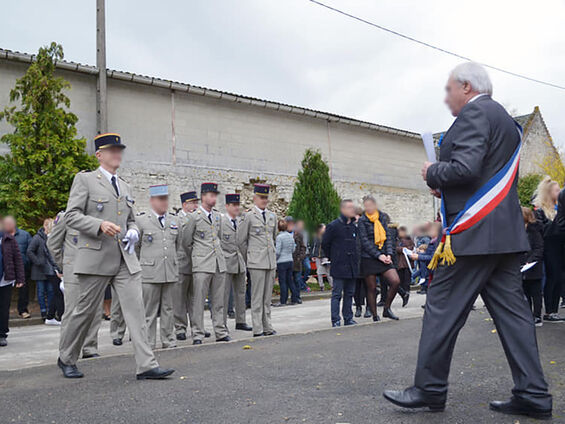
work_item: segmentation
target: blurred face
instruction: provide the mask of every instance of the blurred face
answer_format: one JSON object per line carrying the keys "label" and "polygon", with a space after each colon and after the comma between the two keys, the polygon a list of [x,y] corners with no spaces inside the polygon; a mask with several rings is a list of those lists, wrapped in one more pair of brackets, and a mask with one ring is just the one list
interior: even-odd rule
{"label": "blurred face", "polygon": [[462,83],[450,77],[446,85],[445,89],[446,93],[445,102],[450,110],[453,116],[457,116],[461,110],[470,99],[479,93],[473,91],[471,85],[468,83]]}
{"label": "blurred face", "polygon": [[287,224],[287,231],[289,232],[293,232],[295,228],[295,223],[291,221],[288,221]]}
{"label": "blurred face", "polygon": [[550,193],[550,197],[553,202],[557,203],[560,191],[560,188],[558,184],[556,183],[551,186]]}
{"label": "blurred face", "polygon": [[253,200],[254,200],[254,204],[260,209],[266,209],[266,208],[268,204],[268,196],[266,196],[254,195]]}
{"label": "blurred face", "polygon": [[97,151],[96,156],[98,159],[101,166],[108,170],[113,171],[117,170],[121,163],[123,155],[123,148],[117,147],[109,147]]}
{"label": "blurred face", "polygon": [[241,213],[241,207],[239,203],[228,203],[230,204],[226,204],[226,210],[230,217],[236,217],[240,215]]}
{"label": "blurred face", "polygon": [[156,213],[160,215],[164,215],[167,211],[169,207],[169,197],[167,196],[154,196],[150,198],[150,203],[151,207]]}
{"label": "blurred face", "polygon": [[399,239],[400,238],[405,238],[407,234],[406,231],[407,230],[401,229],[398,232]]}
{"label": "blurred face", "polygon": [[371,200],[367,200],[363,203],[366,213],[370,215],[374,213],[377,209],[376,203]]}
{"label": "blurred face", "polygon": [[198,207],[198,200],[196,199],[193,200],[185,201],[182,206],[184,212],[189,213],[194,212]]}
{"label": "blurred face", "polygon": [[347,218],[351,219],[355,218],[355,207],[353,203],[354,202],[346,202],[341,206],[340,210],[343,216]]}
{"label": "blurred face", "polygon": [[318,234],[321,236],[325,233],[326,227],[325,225],[323,226],[318,230]]}
{"label": "blurred face", "polygon": [[11,216],[8,216],[4,218],[3,223],[3,229],[8,233],[13,234],[16,230],[16,223],[15,219]]}
{"label": "blurred face", "polygon": [[301,232],[304,230],[304,222],[302,220],[298,220],[296,223],[295,228],[296,231]]}
{"label": "blurred face", "polygon": [[201,200],[203,205],[209,208],[215,207],[217,200],[218,193],[213,193],[209,192],[207,193],[206,193],[201,196]]}

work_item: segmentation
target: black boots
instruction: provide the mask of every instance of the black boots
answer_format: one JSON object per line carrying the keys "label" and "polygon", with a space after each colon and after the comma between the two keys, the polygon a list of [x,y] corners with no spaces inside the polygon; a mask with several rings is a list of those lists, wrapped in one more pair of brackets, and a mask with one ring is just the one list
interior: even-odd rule
{"label": "black boots", "polygon": [[394,320],[399,320],[399,318],[394,314],[390,308],[386,308],[386,306],[383,311],[383,317],[385,317]]}
{"label": "black boots", "polygon": [[356,317],[358,318],[361,317],[362,311],[362,307],[360,306],[356,306],[355,318]]}

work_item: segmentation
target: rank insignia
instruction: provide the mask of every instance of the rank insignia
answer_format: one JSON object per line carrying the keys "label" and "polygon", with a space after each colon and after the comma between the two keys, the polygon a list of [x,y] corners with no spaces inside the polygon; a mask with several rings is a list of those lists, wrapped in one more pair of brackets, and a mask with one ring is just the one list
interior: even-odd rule
{"label": "rank insignia", "polygon": [[101,203],[97,203],[97,206],[96,207],[99,212],[102,212],[104,208],[104,205]]}
{"label": "rank insignia", "polygon": [[175,230],[179,229],[178,228],[178,227],[175,222],[172,222],[170,225],[170,229]]}

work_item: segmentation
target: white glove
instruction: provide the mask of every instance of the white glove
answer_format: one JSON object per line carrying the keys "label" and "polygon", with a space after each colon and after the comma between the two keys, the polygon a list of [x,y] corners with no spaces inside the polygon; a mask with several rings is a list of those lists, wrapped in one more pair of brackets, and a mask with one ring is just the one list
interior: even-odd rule
{"label": "white glove", "polygon": [[129,229],[126,234],[122,241],[125,245],[124,250],[126,250],[130,255],[134,253],[135,249],[135,245],[139,240],[139,233],[134,229]]}

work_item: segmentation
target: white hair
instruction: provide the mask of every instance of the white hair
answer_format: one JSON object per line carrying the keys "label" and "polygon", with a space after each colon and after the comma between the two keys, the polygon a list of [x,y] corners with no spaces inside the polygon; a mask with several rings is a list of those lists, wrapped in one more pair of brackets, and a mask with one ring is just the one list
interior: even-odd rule
{"label": "white hair", "polygon": [[493,90],[490,78],[484,67],[477,63],[473,62],[465,62],[455,67],[450,73],[450,77],[462,84],[469,83],[474,91],[484,94],[492,95]]}

